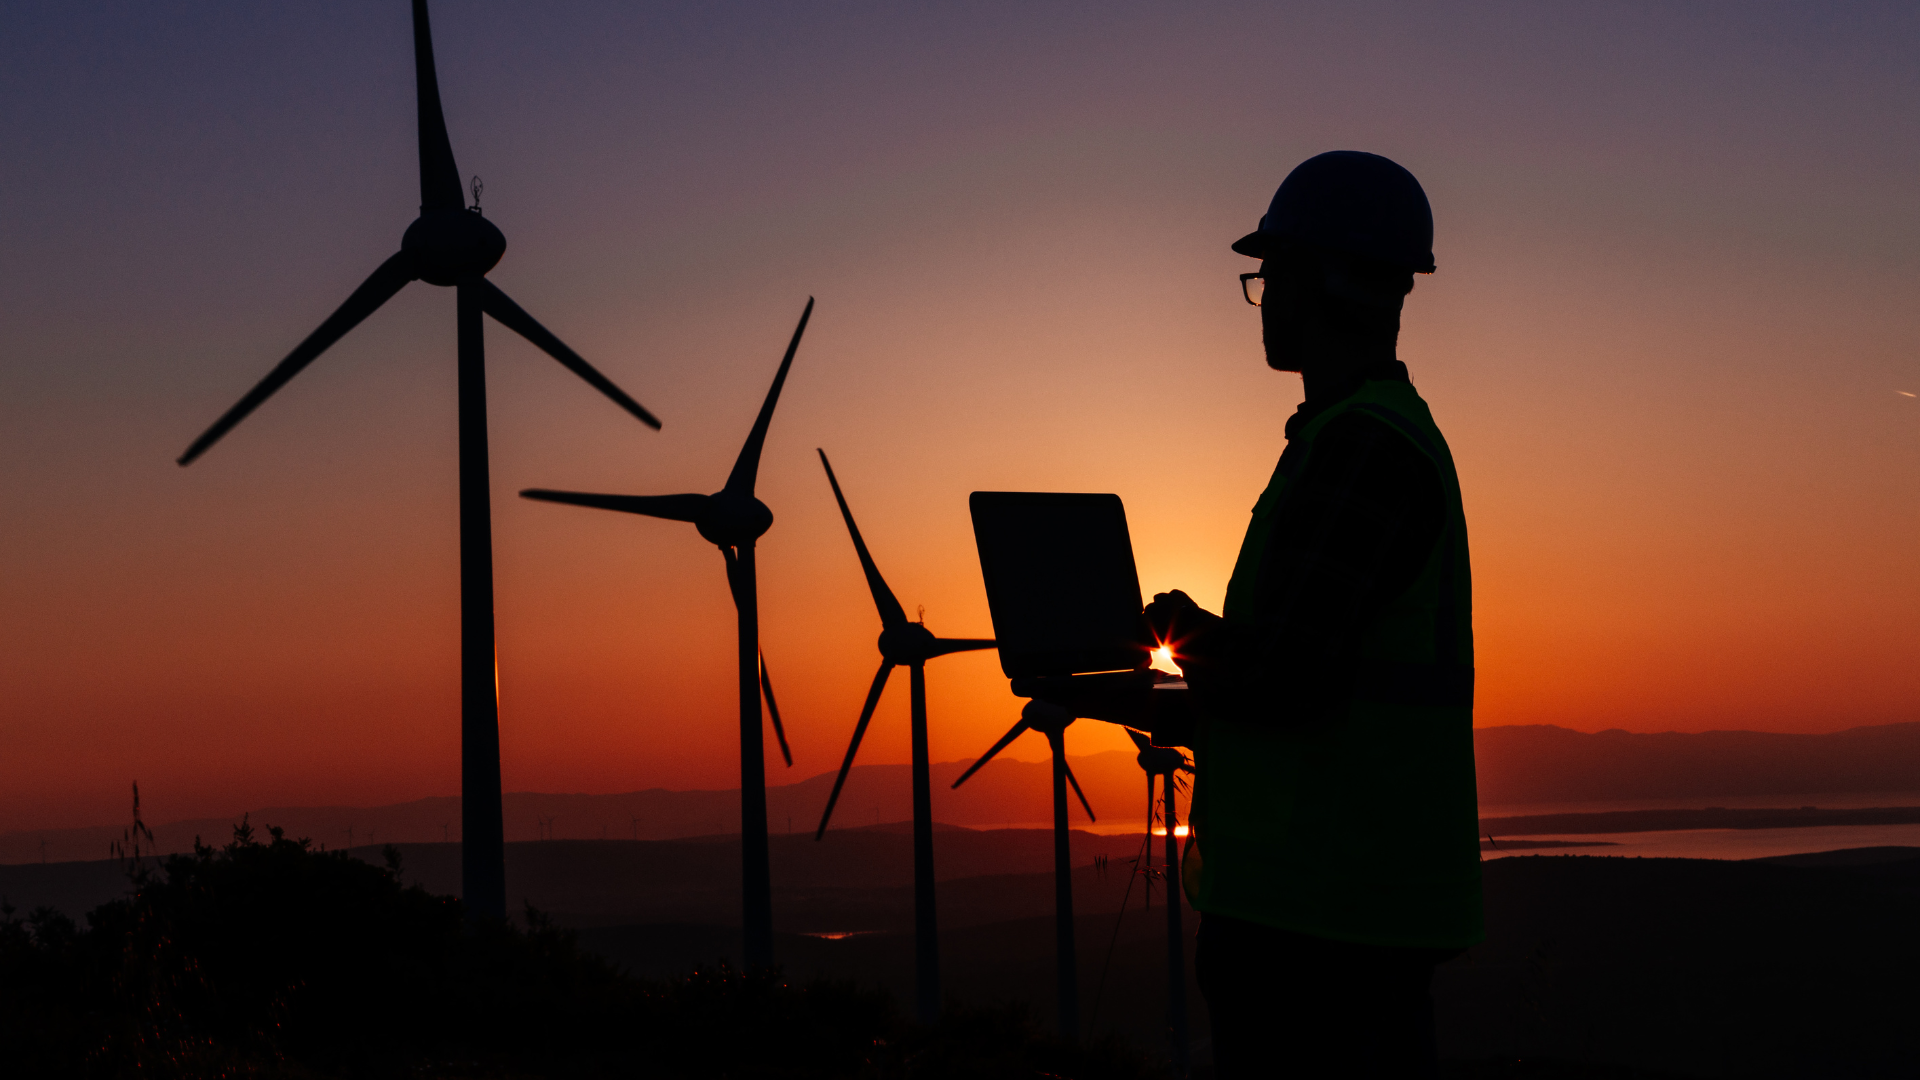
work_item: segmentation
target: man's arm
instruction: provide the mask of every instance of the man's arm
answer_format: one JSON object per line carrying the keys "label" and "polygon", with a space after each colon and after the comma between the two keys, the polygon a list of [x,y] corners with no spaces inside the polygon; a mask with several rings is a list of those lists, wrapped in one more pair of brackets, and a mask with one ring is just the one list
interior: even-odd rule
{"label": "man's arm", "polygon": [[1253,722],[1297,726],[1320,721],[1352,690],[1354,653],[1365,628],[1415,581],[1427,563],[1443,528],[1444,494],[1435,466],[1396,429],[1365,413],[1351,412],[1333,421],[1316,439],[1313,455],[1272,526],[1250,624],[1229,624],[1196,608],[1183,595],[1158,597],[1148,616],[1177,645],[1179,662],[1208,712]]}

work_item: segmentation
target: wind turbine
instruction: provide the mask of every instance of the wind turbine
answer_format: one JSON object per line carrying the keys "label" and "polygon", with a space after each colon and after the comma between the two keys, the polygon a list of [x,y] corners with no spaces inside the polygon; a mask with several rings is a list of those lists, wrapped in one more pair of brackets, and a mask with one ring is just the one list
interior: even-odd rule
{"label": "wind turbine", "polygon": [[755,542],[773,523],[772,511],[753,494],[763,445],[782,388],[815,304],[809,298],[770,388],[723,489],[712,494],[633,496],[527,489],[520,493],[524,498],[612,510],[693,523],[701,536],[720,547],[738,617],[738,679],[740,722],[744,959],[751,969],[772,964],[772,918],[761,695],[765,693],[778,740],[789,767],[792,763],[759,646]]}
{"label": "wind turbine", "polygon": [[816,841],[821,840],[892,669],[900,665],[909,666],[910,678],[915,888],[916,963],[916,1003],[921,1022],[930,1025],[938,1021],[940,1006],[939,960],[932,843],[932,822],[924,667],[929,660],[952,653],[994,648],[994,639],[944,639],[933,636],[921,622],[909,622],[900,603],[884,581],[863,540],[823,449],[818,452],[863,570],[883,625],[878,644],[882,659],[859,718],[853,736],[816,833]]}
{"label": "wind turbine", "polygon": [[1008,745],[1029,729],[1046,736],[1052,755],[1053,820],[1055,859],[1058,1028],[1062,1038],[1070,1042],[1078,1038],[1078,990],[1071,875],[1072,869],[1066,788],[1069,783],[1091,820],[1097,820],[1065,758],[1063,731],[1076,719],[1069,710],[1035,698],[1024,706],[1021,719],[951,785],[956,789]]}
{"label": "wind turbine", "polygon": [[479,917],[505,918],[506,907],[493,604],[492,559],[482,312],[526,338],[648,426],[659,429],[659,421],[529,315],[484,275],[502,258],[506,244],[503,234],[478,212],[478,180],[474,184],[475,207],[467,207],[448,137],[437,86],[426,0],[412,0],[421,203],[419,217],[404,231],[400,251],[382,263],[350,297],[261,381],[199,437],[178,460],[182,467],[191,463],[349,331],[415,279],[457,290],[457,331],[461,628],[463,895],[469,910]]}
{"label": "wind turbine", "polygon": [[[1185,1075],[1188,1063],[1188,1041],[1186,1023],[1184,945],[1183,941],[1179,843],[1176,834],[1178,772],[1194,772],[1184,753],[1177,748],[1155,746],[1147,735],[1131,728],[1125,728],[1138,750],[1136,760],[1147,776],[1147,831],[1150,840],[1155,816],[1155,780],[1162,781],[1164,797],[1163,817],[1166,830],[1163,869],[1166,882],[1168,984],[1168,1024],[1172,1055],[1177,1075]],[[1151,846],[1147,850],[1147,869],[1151,864]]]}

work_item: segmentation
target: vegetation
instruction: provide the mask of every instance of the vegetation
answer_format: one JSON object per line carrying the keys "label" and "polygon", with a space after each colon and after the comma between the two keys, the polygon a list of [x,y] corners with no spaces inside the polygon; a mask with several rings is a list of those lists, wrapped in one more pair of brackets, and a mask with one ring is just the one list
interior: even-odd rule
{"label": "vegetation", "polygon": [[1020,1010],[956,1011],[931,1031],[903,1021],[886,995],[845,984],[792,985],[776,973],[743,973],[722,964],[665,984],[637,981],[576,946],[571,934],[529,908],[524,926],[467,924],[459,901],[402,885],[395,848],[382,868],[271,831],[265,843],[243,822],[227,845],[170,857],[156,871],[130,856],[130,895],[90,912],[85,929],[51,909],[0,917],[0,1056],[12,1074],[55,1077],[764,1077],[1035,1077],[1134,1078],[1162,1071],[1119,1047],[1070,1048],[1050,1042]]}

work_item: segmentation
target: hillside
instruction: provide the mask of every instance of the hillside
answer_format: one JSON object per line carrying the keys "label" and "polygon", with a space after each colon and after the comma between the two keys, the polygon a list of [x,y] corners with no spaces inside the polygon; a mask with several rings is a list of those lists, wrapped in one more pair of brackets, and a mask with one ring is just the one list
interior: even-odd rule
{"label": "hillside", "polygon": [[[657,923],[729,924],[738,920],[740,857],[737,836],[656,841],[611,840],[516,842],[506,846],[507,886],[513,909],[529,903],[575,926]],[[817,844],[810,836],[775,836],[771,846],[777,928],[794,933],[901,929],[911,925],[912,839],[904,827],[833,830]],[[1052,831],[1023,829],[979,831],[948,828],[935,832],[935,866],[939,881],[987,883],[1012,876],[1037,875],[1051,882]],[[75,917],[127,890],[125,869],[116,860],[0,866],[0,898],[23,910],[48,905]],[[458,844],[400,844],[404,881],[447,896],[461,893]],[[1138,855],[1140,835],[1102,836],[1076,830],[1072,841],[1076,866],[1093,879],[1126,882],[1118,865]],[[975,885],[959,885],[946,895],[943,923],[950,926],[1029,913],[1026,900],[1007,900],[989,884],[974,901]],[[1089,910],[1101,910],[1103,891],[1091,883],[1084,896]],[[383,860],[380,848],[353,848],[354,855],[377,865]],[[1103,874],[1093,864],[1101,856],[1114,868]],[[1048,911],[1045,891],[1035,915]]]}
{"label": "hillside", "polygon": [[[1659,799],[1676,808],[1702,809],[1717,799],[1835,793],[1920,792],[1920,723],[1902,723],[1812,736],[1735,731],[1644,734],[1612,731],[1590,734],[1544,725],[1478,729],[1476,751],[1481,804],[1492,807]],[[738,791],[649,790],[613,794],[507,793],[504,798],[506,836],[511,841],[550,839],[657,840],[738,832]],[[271,807],[250,810],[253,822],[273,822],[331,847],[458,840],[459,799],[443,796],[377,807]],[[970,762],[934,764],[935,815],[942,822],[974,828],[1043,825],[1051,816],[1047,764],[999,758],[957,791],[947,787]],[[1070,759],[1103,826],[1136,826],[1144,817],[1142,778],[1131,753],[1111,752]],[[861,765],[853,770],[834,820],[842,828],[902,820],[910,813],[910,776],[906,765]],[[124,828],[123,822],[83,828],[0,833],[0,864],[102,859]],[[769,823],[775,835],[811,833],[824,806],[834,775],[825,773],[768,788]],[[148,802],[160,851],[188,851],[195,837],[223,837],[238,817],[166,822],[163,797],[150,792]],[[1087,824],[1077,804],[1072,811],[1075,825]]]}
{"label": "hillside", "polygon": [[[1920,997],[1910,973],[1920,962],[1920,926],[1910,916],[1920,877],[1920,849],[1878,849],[1744,862],[1568,856],[1514,857],[1485,864],[1488,941],[1442,967],[1435,984],[1442,1054],[1455,1060],[1534,1059],[1623,1064],[1683,1076],[1795,1077],[1907,1077],[1920,1051],[1920,1030],[1909,1022]],[[508,847],[512,891],[580,929],[580,942],[638,974],[657,978],[738,952],[737,841],[711,840],[522,843]],[[848,979],[906,994],[912,975],[910,847],[902,831],[869,829],[831,835],[825,843],[779,837],[774,846],[778,959],[794,977]],[[1044,832],[945,830],[940,835],[942,962],[948,995],[975,1005],[1025,1001],[1048,1017],[1052,992],[1052,888]],[[1091,1030],[1157,1049],[1164,1005],[1163,893],[1156,887],[1149,911],[1138,882],[1130,882],[1127,838],[1077,835],[1075,884],[1083,1008]],[[404,877],[438,889],[456,874],[452,846],[403,848]],[[69,887],[78,865],[0,869],[0,887],[18,902],[63,874]],[[85,864],[108,894],[125,885],[113,863]],[[1196,1050],[1204,1056],[1204,1005],[1190,982]],[[1105,873],[1090,861],[1107,853]]]}
{"label": "hillside", "polygon": [[[627,839],[657,840],[739,833],[739,793],[735,790],[681,791],[653,789],[619,794],[505,793],[503,800],[506,838],[510,841]],[[254,824],[272,823],[332,848],[387,843],[433,843],[460,839],[460,801],[446,796],[376,807],[267,807],[249,811]],[[957,791],[948,787],[972,762],[942,762],[932,766],[937,820],[975,828],[1051,825],[1050,765],[1002,758],[991,762]],[[1110,752],[1071,759],[1076,774],[1103,824],[1139,826],[1145,817],[1144,781],[1131,752]],[[834,815],[835,829],[899,821],[910,816],[911,780],[907,765],[859,765],[853,770]],[[40,862],[50,862],[103,859],[126,825],[118,823],[87,828],[0,833],[0,863]],[[826,804],[835,774],[823,773],[795,783],[768,786],[768,822],[774,835],[811,835]],[[226,836],[239,817],[168,822],[163,815],[164,797],[143,791],[155,836],[160,852],[190,851],[195,838],[214,839]],[[1070,810],[1075,826],[1088,823],[1077,802]]]}

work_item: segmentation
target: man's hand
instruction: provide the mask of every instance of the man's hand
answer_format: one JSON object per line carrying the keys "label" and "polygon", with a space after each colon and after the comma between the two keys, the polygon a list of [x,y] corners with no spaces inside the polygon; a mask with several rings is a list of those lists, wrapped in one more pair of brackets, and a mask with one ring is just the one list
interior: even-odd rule
{"label": "man's hand", "polygon": [[1170,650],[1176,663],[1190,676],[1197,672],[1203,673],[1221,661],[1225,643],[1222,618],[1199,607],[1183,590],[1157,594],[1144,612],[1158,640]]}

